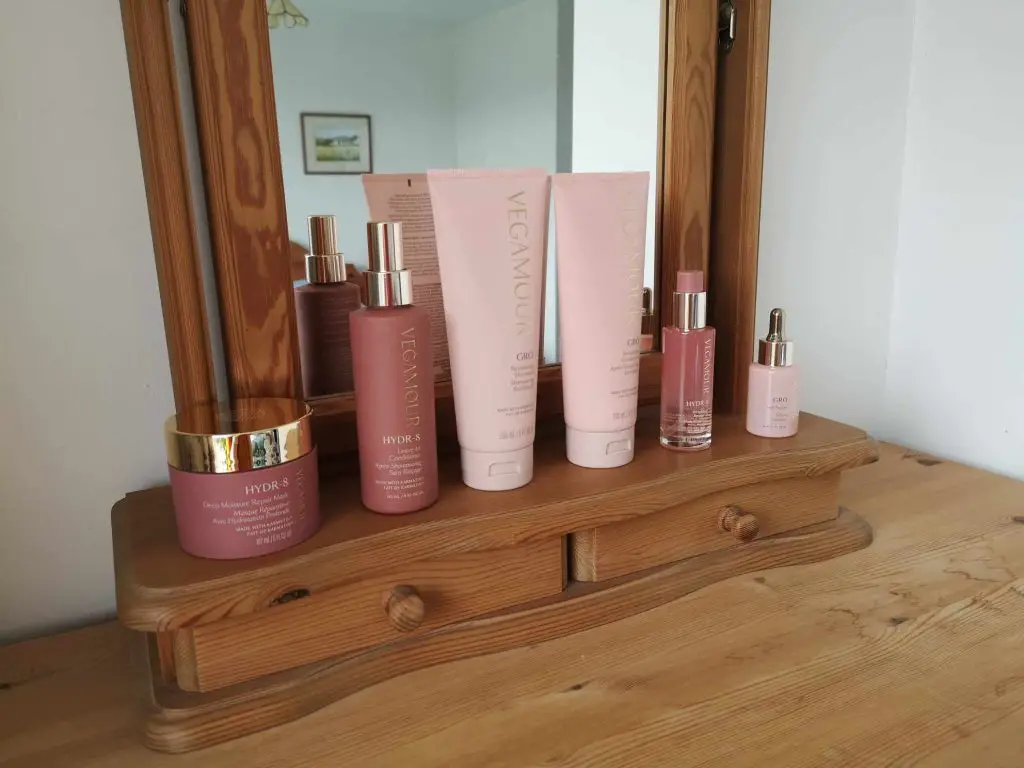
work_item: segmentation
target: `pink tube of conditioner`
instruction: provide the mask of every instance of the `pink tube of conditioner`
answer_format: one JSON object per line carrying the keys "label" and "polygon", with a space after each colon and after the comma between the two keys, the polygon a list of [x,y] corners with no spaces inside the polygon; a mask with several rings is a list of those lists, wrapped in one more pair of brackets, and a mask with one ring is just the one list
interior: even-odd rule
{"label": "pink tube of conditioner", "polygon": [[593,468],[610,468],[628,464],[634,457],[634,434],[637,412],[649,172],[626,173],[556,174],[552,179],[555,206],[560,339],[567,459],[576,465]]}
{"label": "pink tube of conditioner", "polygon": [[550,182],[544,169],[509,171],[428,171],[428,183],[436,235],[464,484],[474,489],[496,491],[521,487],[532,480],[541,312]]}

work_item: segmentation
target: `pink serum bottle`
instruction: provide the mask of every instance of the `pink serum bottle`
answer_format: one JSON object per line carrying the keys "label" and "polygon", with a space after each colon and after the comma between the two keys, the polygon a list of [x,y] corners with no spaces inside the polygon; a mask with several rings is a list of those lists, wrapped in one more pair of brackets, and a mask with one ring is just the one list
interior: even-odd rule
{"label": "pink serum bottle", "polygon": [[760,437],[777,438],[789,437],[797,434],[799,417],[799,378],[798,369],[794,362],[794,343],[785,338],[785,313],[781,308],[771,309],[768,335],[759,341],[757,361],[750,365],[749,374],[746,428],[749,433]]}
{"label": "pink serum bottle", "polygon": [[711,445],[713,380],[715,347],[715,330],[706,325],[707,294],[704,290],[704,277],[702,271],[678,271],[676,289],[673,295],[673,324],[664,328],[661,391],[660,443],[664,447],[675,450],[686,451],[706,449]]}
{"label": "pink serum bottle", "polygon": [[346,268],[342,254],[338,252],[336,218],[332,215],[308,216],[309,252],[304,259],[307,282],[294,289],[298,337],[304,396],[308,398],[351,391],[353,387],[352,362],[349,325],[351,312],[361,306],[359,286],[346,280]]}
{"label": "pink serum bottle", "polygon": [[370,510],[388,515],[418,511],[436,502],[439,490],[437,461],[433,358],[430,319],[427,310],[413,305],[411,273],[404,266],[401,223],[395,222],[372,222],[368,224],[369,268],[366,272],[366,307],[352,313],[351,325],[362,502]]}

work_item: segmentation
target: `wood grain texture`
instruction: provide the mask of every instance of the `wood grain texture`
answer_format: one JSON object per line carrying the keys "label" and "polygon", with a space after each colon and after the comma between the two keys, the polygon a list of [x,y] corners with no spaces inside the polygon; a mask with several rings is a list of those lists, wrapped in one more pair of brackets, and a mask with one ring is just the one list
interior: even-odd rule
{"label": "wood grain texture", "polygon": [[645,413],[638,422],[636,459],[629,465],[613,470],[589,470],[569,464],[564,458],[564,436],[555,434],[536,441],[534,481],[522,489],[500,493],[474,491],[461,484],[457,462],[441,462],[441,500],[431,508],[412,515],[386,516],[369,513],[360,506],[357,480],[344,478],[321,484],[322,528],[313,538],[286,551],[251,560],[219,561],[189,557],[178,547],[169,491],[166,487],[130,494],[112,510],[118,614],[127,626],[149,632],[196,625],[257,610],[282,593],[302,586],[313,594],[350,581],[362,579],[395,564],[446,557],[463,552],[506,548],[651,514],[728,488],[795,477],[814,477],[873,461],[878,447],[860,430],[810,415],[802,415],[800,433],[791,439],[771,440],[748,435],[739,417],[723,417],[715,422],[716,443],[707,451],[689,455],[665,450],[657,444],[657,414]]}
{"label": "wood grain texture", "polygon": [[389,621],[396,630],[405,633],[412,632],[420,627],[426,615],[426,604],[416,588],[408,585],[398,585],[388,590],[383,597],[382,604]]}
{"label": "wood grain texture", "polygon": [[661,326],[669,323],[672,317],[671,304],[676,272],[682,269],[699,269],[708,273],[712,184],[712,164],[715,122],[718,0],[674,0],[667,4],[666,104],[663,130],[659,283],[657,290]]}
{"label": "wood grain texture", "polygon": [[468,618],[556,594],[564,587],[561,537],[502,550],[464,553],[447,558],[397,566],[369,578],[254,612],[175,632],[175,656],[178,684],[185,690],[209,691],[402,638],[404,634],[392,624],[384,600],[397,586],[412,586],[424,611],[421,623],[405,631],[412,637]]}
{"label": "wood grain texture", "polygon": [[723,531],[719,524],[720,512],[730,505],[756,517],[757,525],[754,536],[771,536],[834,518],[837,512],[839,481],[839,471],[820,476],[791,478],[773,482],[762,482],[717,492],[654,514],[574,533],[570,539],[574,578],[585,581],[598,581],[614,578],[703,553],[737,546],[737,540],[731,531]]}
{"label": "wood grain texture", "polygon": [[165,0],[121,0],[121,12],[152,236],[175,406],[179,410],[216,399],[213,363],[200,261],[191,196],[171,33],[168,4]]}
{"label": "wood grain texture", "polygon": [[761,530],[761,523],[756,515],[743,512],[739,507],[729,506],[722,511],[719,516],[719,525],[722,530],[731,532],[737,541],[746,542],[756,539]]}
{"label": "wood grain texture", "polygon": [[302,396],[284,199],[265,0],[222,0],[189,3],[186,14],[192,79],[217,280],[229,386],[232,396]]}
{"label": "wood grain texture", "polygon": [[770,0],[734,0],[739,18],[737,37],[731,53],[719,57],[715,141],[713,203],[712,208],[709,310],[710,322],[717,330],[714,404],[716,412],[745,413],[749,366],[753,356],[758,265],[758,258],[769,39]]}
{"label": "wood grain texture", "polygon": [[871,540],[871,529],[853,513],[844,512],[837,520],[782,537],[754,542],[741,550],[708,554],[640,575],[600,585],[575,584],[558,596],[406,640],[402,640],[347,658],[280,674],[209,694],[187,693],[177,689],[157,688],[155,699],[157,710],[146,723],[146,745],[163,752],[184,752],[207,747],[280,724],[314,711],[340,698],[399,675],[451,661],[536,644],[619,620],[652,608],[729,577],[763,568],[809,563],[845,554],[867,546]]}
{"label": "wood grain texture", "polygon": [[[0,649],[0,762],[7,768],[63,768],[237,766],[268,768],[415,766],[551,765],[620,768],[711,766],[774,768],[825,765],[842,768],[913,764],[927,768],[1020,768],[1024,713],[1024,654],[1020,654],[1020,627],[1024,625],[1024,483],[885,445],[881,462],[845,473],[840,493],[842,504],[858,511],[875,531],[872,545],[851,555],[811,565],[758,572],[726,580],[623,620],[539,644],[433,667],[381,683],[273,731],[172,758],[145,749],[140,739],[140,703],[129,633],[112,623]],[[187,702],[165,703],[165,719]]]}

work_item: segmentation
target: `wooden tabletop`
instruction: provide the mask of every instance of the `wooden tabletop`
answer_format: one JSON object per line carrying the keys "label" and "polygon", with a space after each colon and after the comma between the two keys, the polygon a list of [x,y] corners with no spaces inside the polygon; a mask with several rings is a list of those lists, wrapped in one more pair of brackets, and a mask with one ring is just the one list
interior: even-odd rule
{"label": "wooden tabletop", "polygon": [[842,503],[862,514],[876,529],[873,546],[831,562],[762,572],[735,578],[621,622],[539,645],[416,672],[352,696],[295,723],[203,751],[173,757],[148,751],[137,742],[138,713],[144,694],[130,665],[136,647],[131,634],[112,623],[0,649],[0,766],[35,768],[110,766],[219,766],[249,768],[328,766],[691,766],[945,766],[987,768],[1024,766],[1024,579],[1024,483],[886,446],[880,463],[848,472],[843,481]]}

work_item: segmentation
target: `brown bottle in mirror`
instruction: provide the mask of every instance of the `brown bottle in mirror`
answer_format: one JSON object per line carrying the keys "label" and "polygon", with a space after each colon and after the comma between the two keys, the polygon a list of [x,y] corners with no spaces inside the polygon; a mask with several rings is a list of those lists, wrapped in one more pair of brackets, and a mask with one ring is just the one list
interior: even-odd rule
{"label": "brown bottle in mirror", "polygon": [[414,306],[410,270],[405,269],[402,247],[402,224],[395,222],[373,222],[368,224],[369,268],[365,273],[367,307],[352,314],[351,329],[355,379],[356,411],[362,502],[371,511],[388,514],[414,512],[433,504],[438,497],[438,484],[433,357],[430,318],[425,308]]}
{"label": "brown bottle in mirror", "polygon": [[347,281],[344,259],[337,246],[336,218],[332,215],[308,216],[309,252],[304,259],[307,282],[296,287],[295,292],[298,337],[304,396],[308,398],[351,391],[354,387],[349,323],[351,313],[362,305],[359,286]]}

